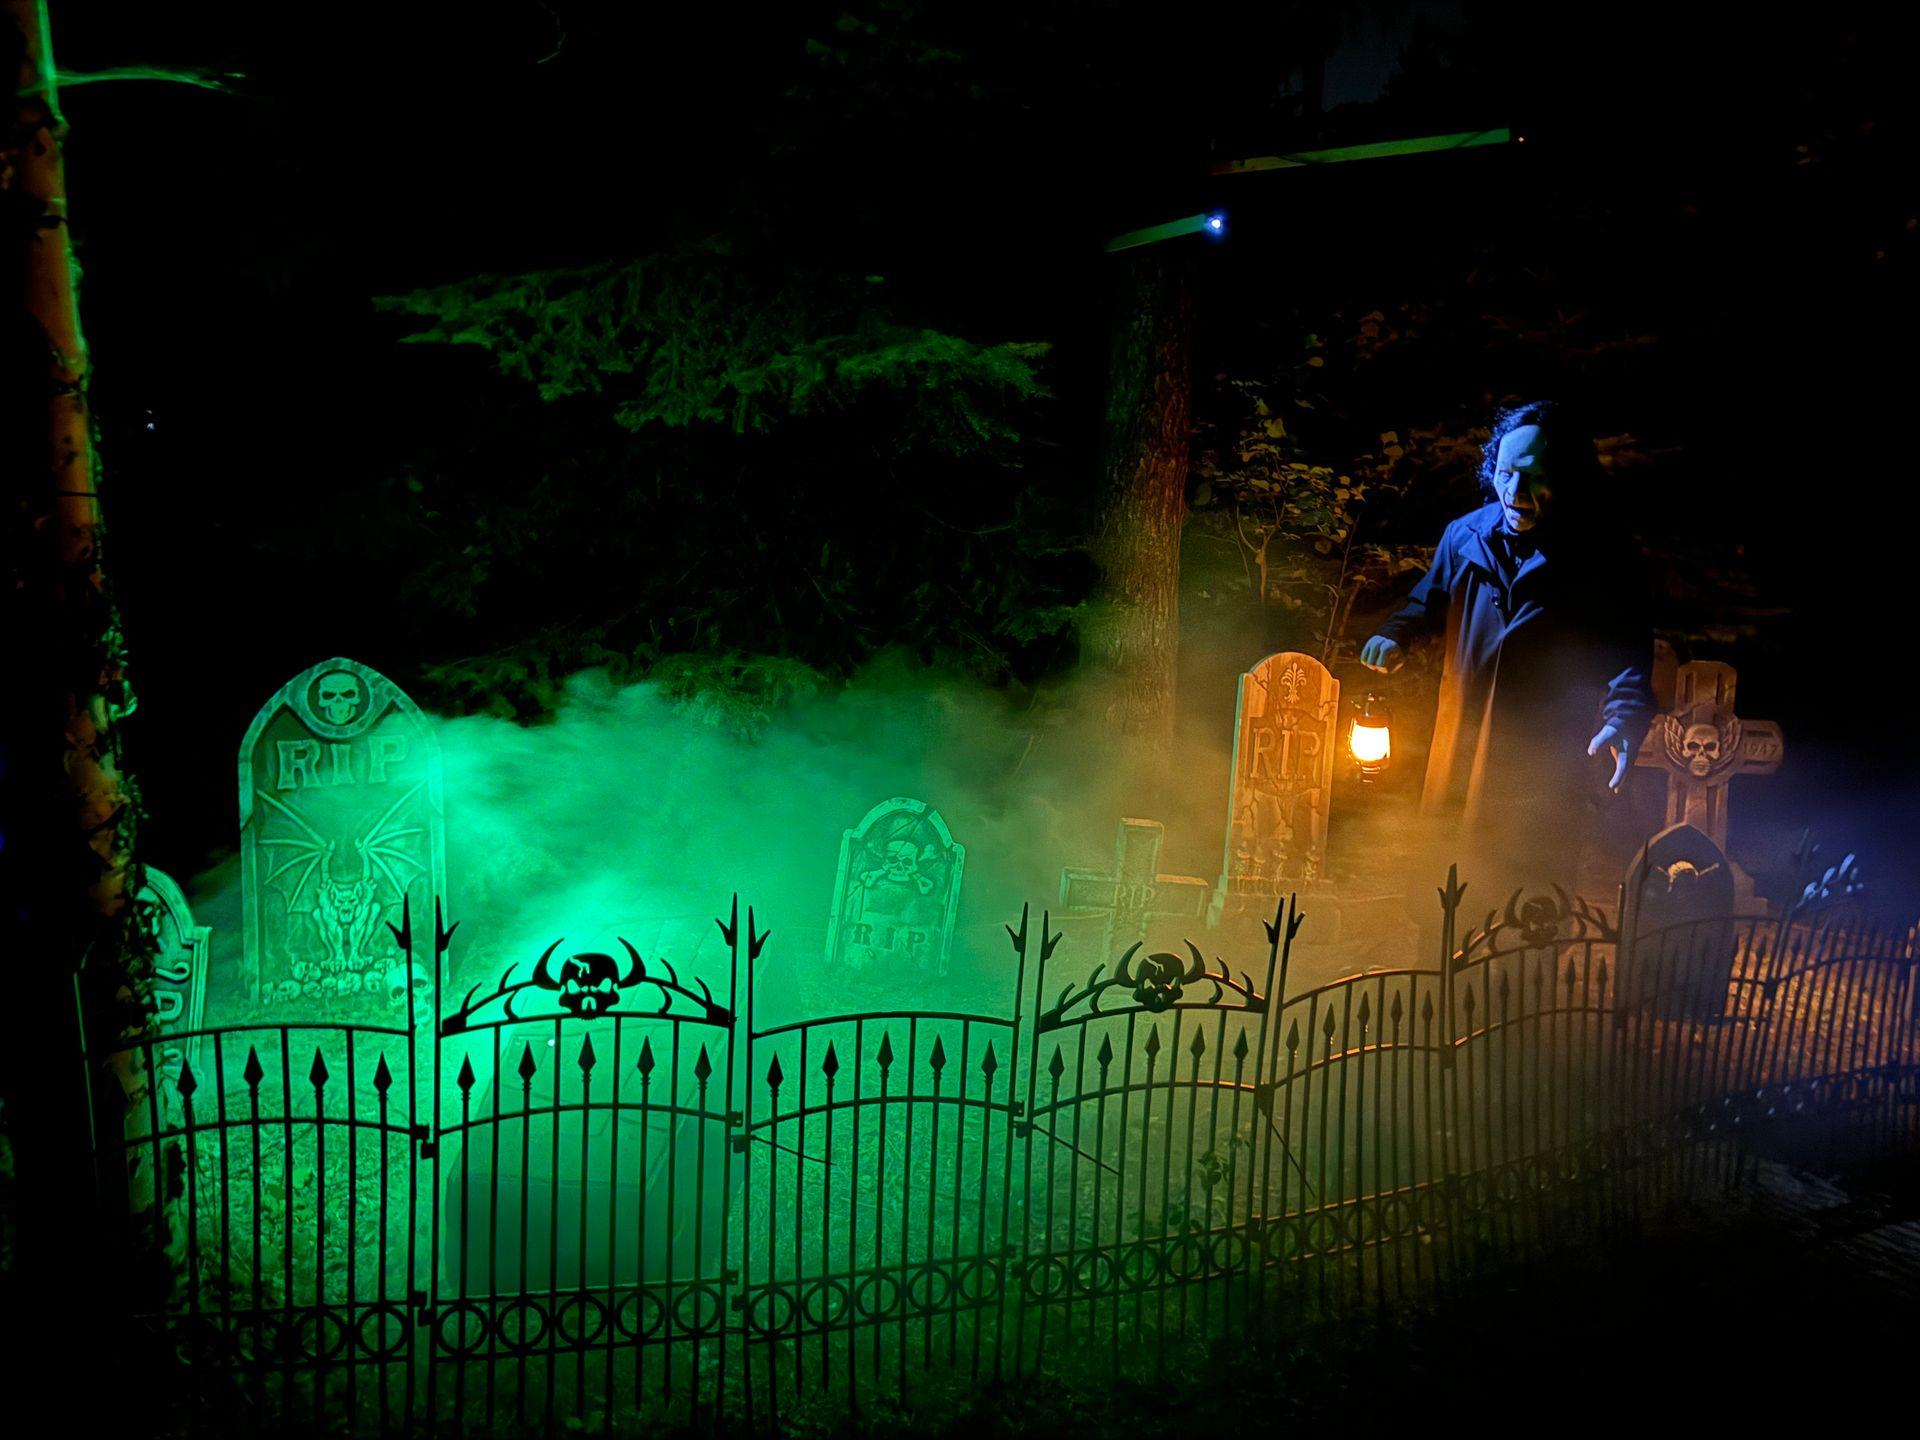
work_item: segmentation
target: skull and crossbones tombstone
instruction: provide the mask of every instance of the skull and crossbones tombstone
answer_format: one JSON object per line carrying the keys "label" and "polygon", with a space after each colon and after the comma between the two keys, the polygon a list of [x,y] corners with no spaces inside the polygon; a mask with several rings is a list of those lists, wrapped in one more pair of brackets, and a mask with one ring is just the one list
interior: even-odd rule
{"label": "skull and crossbones tombstone", "polygon": [[829,919],[827,953],[830,962],[849,970],[875,969],[944,975],[956,915],[965,848],[953,840],[943,819],[923,801],[899,796],[873,808],[857,827],[844,832],[836,878],[834,910]]}

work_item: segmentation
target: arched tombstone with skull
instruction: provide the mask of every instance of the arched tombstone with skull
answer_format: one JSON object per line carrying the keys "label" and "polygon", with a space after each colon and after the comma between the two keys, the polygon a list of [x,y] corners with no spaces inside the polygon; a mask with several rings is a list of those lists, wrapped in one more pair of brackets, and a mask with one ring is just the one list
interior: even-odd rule
{"label": "arched tombstone with skull", "polygon": [[832,968],[916,974],[946,974],[966,854],[937,811],[918,799],[895,797],[873,807],[858,825],[844,832],[828,929],[826,956]]}
{"label": "arched tombstone with skull", "polygon": [[1685,823],[1663,829],[1640,849],[1626,874],[1615,1002],[1623,1008],[1648,1008],[1662,1017],[1712,1020],[1724,1014],[1734,961],[1736,897],[1734,872],[1723,851],[1702,831]]}
{"label": "arched tombstone with skull", "polygon": [[419,708],[392,681],[357,661],[337,656],[296,675],[262,706],[242,742],[239,759],[244,966],[250,1000],[338,1020],[392,1021],[404,1017],[410,998],[418,1018],[426,1018],[417,983],[389,984],[406,970],[389,926],[411,900],[415,916],[432,914],[434,898],[445,898],[444,825],[441,766],[437,742]]}

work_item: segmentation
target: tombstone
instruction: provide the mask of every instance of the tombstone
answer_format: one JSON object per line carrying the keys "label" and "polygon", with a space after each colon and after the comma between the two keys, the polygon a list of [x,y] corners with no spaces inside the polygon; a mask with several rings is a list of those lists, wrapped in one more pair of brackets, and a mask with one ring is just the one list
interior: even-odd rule
{"label": "tombstone", "polygon": [[1626,874],[1615,1002],[1622,1007],[1648,1007],[1663,1017],[1708,1020],[1724,1014],[1735,955],[1736,878],[1724,851],[1700,829],[1685,823],[1663,829],[1640,849]]}
{"label": "tombstone", "polygon": [[1122,818],[1116,834],[1114,858],[1109,871],[1071,867],[1063,869],[1060,890],[1063,932],[1077,920],[1090,921],[1099,928],[1098,959],[1111,964],[1129,945],[1146,941],[1158,922],[1196,927],[1205,920],[1213,885],[1202,878],[1158,873],[1165,827],[1155,821]]}
{"label": "tombstone", "polygon": [[[205,993],[211,946],[211,927],[196,924],[179,885],[155,867],[146,867],[144,884],[137,896],[156,944],[153,962],[154,1042],[142,1098],[129,1105],[123,1117],[129,1200],[135,1212],[147,1210],[158,1199],[166,1211],[167,1250],[178,1261],[186,1241],[185,1190],[185,1151],[177,1134],[185,1119],[179,1083],[184,1067],[191,1066],[196,1076],[206,1076],[197,1033],[204,1022]],[[151,1143],[156,1118],[159,1132],[177,1132],[156,1151]]]}
{"label": "tombstone", "polygon": [[432,977],[408,969],[390,930],[410,898],[415,916],[432,915],[434,898],[445,895],[442,778],[438,744],[420,710],[395,684],[355,660],[336,658],[306,670],[282,687],[257,714],[241,746],[239,761],[244,968],[255,1005],[296,1006],[335,1019],[379,1022],[405,1018],[408,993],[431,996]]}
{"label": "tombstone", "polygon": [[1210,917],[1216,925],[1226,912],[1243,909],[1268,914],[1277,898],[1318,878],[1324,872],[1341,685],[1315,656],[1289,651],[1267,657],[1239,678],[1235,743],[1225,855]]}
{"label": "tombstone", "polygon": [[[1773,774],[1781,767],[1785,743],[1777,723],[1744,719],[1735,713],[1736,670],[1723,662],[1695,660],[1675,668],[1671,710],[1654,718],[1635,760],[1636,766],[1664,771],[1667,778],[1666,826],[1691,825],[1704,834],[1720,852],[1727,846],[1729,782],[1737,776]],[[1765,908],[1755,898],[1751,878],[1729,860],[1728,867],[1742,912]]]}
{"label": "tombstone", "polygon": [[945,976],[957,913],[965,858],[965,847],[954,841],[942,817],[923,801],[897,796],[873,807],[855,828],[843,832],[825,953],[831,970],[875,969],[883,974],[916,973]]}
{"label": "tombstone", "polygon": [[161,1038],[156,1050],[159,1092],[164,1105],[178,1105],[177,1082],[182,1064],[190,1064],[197,1073],[203,1073],[198,1033],[204,1023],[205,997],[211,950],[211,927],[196,924],[182,890],[170,877],[150,865],[146,870],[146,882],[138,898],[145,905],[157,946],[153,967],[154,1027]]}

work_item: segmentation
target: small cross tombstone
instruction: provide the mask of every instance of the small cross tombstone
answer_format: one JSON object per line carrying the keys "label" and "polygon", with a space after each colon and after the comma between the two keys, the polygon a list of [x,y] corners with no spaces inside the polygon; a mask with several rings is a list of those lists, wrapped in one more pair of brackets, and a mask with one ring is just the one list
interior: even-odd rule
{"label": "small cross tombstone", "polygon": [[1704,1020],[1723,1015],[1735,956],[1736,875],[1723,850],[1699,828],[1683,823],[1662,830],[1641,848],[1628,870],[1625,881],[1616,998],[1623,1007],[1650,1007],[1658,1015]]}
{"label": "small cross tombstone", "polygon": [[183,1062],[200,1072],[198,1032],[203,1024],[211,946],[211,928],[196,923],[180,886],[159,869],[149,866],[139,899],[146,905],[149,922],[157,947],[153,964],[154,1026],[162,1038],[156,1052],[163,1103],[178,1104],[176,1084]]}
{"label": "small cross tombstone", "polygon": [[958,908],[966,848],[954,840],[942,817],[922,800],[896,796],[873,807],[856,827],[843,832],[825,951],[830,967],[945,975]]}
{"label": "small cross tombstone", "polygon": [[1653,719],[1635,765],[1667,772],[1666,825],[1689,824],[1700,830],[1723,850],[1727,843],[1729,783],[1735,776],[1772,774],[1781,767],[1785,743],[1777,723],[1746,719],[1735,714],[1736,670],[1723,662],[1695,660],[1674,669],[1672,710]]}
{"label": "small cross tombstone", "polygon": [[259,710],[240,748],[239,776],[245,972],[254,1003],[311,1008],[337,1018],[362,1016],[383,1021],[405,1013],[409,990],[431,996],[432,977],[409,970],[390,929],[410,898],[415,917],[432,915],[434,898],[445,894],[443,779],[438,744],[419,708],[392,682],[359,662],[338,657],[306,670],[287,683]]}
{"label": "small cross tombstone", "polygon": [[1316,657],[1288,650],[1268,657],[1239,677],[1235,751],[1223,869],[1213,903],[1213,920],[1240,901],[1264,912],[1275,898],[1319,877],[1325,867],[1340,683]]}
{"label": "small cross tombstone", "polygon": [[1164,837],[1164,825],[1150,820],[1122,818],[1116,834],[1114,858],[1109,872],[1077,867],[1063,868],[1060,890],[1063,924],[1081,916],[1098,917],[1102,932],[1100,959],[1110,962],[1133,943],[1146,941],[1156,922],[1181,921],[1196,925],[1205,919],[1213,886],[1203,878],[1159,873],[1159,855]]}

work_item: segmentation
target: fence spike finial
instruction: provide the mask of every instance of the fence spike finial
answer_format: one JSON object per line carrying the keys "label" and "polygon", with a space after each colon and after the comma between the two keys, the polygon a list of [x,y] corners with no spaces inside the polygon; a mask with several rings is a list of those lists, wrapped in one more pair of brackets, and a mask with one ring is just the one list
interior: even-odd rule
{"label": "fence spike finial", "polygon": [[412,952],[412,939],[410,913],[410,895],[403,894],[402,920],[397,927],[390,921],[386,924],[400,948],[410,956]]}

